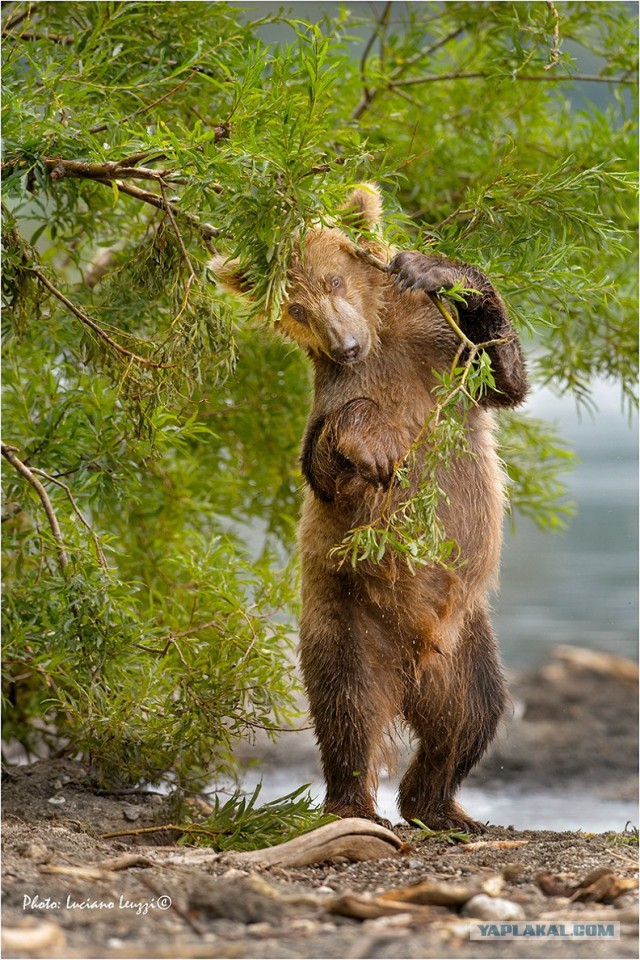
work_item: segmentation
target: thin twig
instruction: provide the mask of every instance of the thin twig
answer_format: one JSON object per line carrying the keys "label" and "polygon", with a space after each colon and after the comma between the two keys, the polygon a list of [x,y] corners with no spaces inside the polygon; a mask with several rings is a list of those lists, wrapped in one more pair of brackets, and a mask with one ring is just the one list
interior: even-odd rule
{"label": "thin twig", "polygon": [[[452,315],[437,295],[433,293],[427,293],[428,297],[444,318],[451,328],[469,350],[477,346],[464,334]],[[370,250],[362,247],[356,247],[355,252],[357,256],[378,269],[388,274],[390,273],[389,264],[372,254]]]}
{"label": "thin twig", "polygon": [[391,75],[392,79],[406,71],[407,68],[417,62],[430,56],[439,49],[458,37],[462,33],[466,30],[466,26],[462,26],[454,29],[450,33],[403,61]]}
{"label": "thin twig", "polygon": [[206,629],[215,628],[220,633],[224,633],[224,627],[216,620],[211,620],[204,623],[186,630],[171,634],[171,639],[181,639],[203,631]]}
{"label": "thin twig", "polygon": [[366,63],[376,38],[382,38],[381,30],[387,27],[392,4],[392,0],[387,0],[383,9],[380,15],[377,19],[375,27],[371,34],[363,52],[360,63],[360,75],[365,95],[368,93],[366,83]]}
{"label": "thin twig", "polygon": [[110,337],[97,323],[74,304],[60,291],[35,267],[31,267],[30,270],[40,283],[47,289],[76,316],[84,324],[92,330],[106,343],[114,350],[120,354],[137,362],[155,369],[171,369],[174,364],[160,363],[156,362],[128,350]]}
{"label": "thin twig", "polygon": [[[200,72],[200,68],[196,68],[180,83],[171,90],[150,104],[137,110],[131,114],[118,121],[119,125],[126,123],[135,118],[142,115],[150,110],[176,93],[190,81],[194,75]],[[96,134],[104,131],[108,129],[109,125],[107,122],[88,129],[90,134]]]}
{"label": "thin twig", "polygon": [[559,62],[560,56],[560,35],[559,30],[560,20],[558,11],[552,0],[546,0],[547,5],[554,17],[553,38],[553,45],[550,51],[549,58],[550,62],[543,67],[545,71],[549,70]]}
{"label": "thin twig", "polygon": [[395,81],[389,84],[390,89],[400,87],[452,80],[488,79],[495,80],[516,80],[538,82],[593,82],[638,85],[638,79],[624,76],[611,77],[589,74],[568,74],[564,75],[552,74],[502,74],[483,71],[472,71],[470,72],[453,72],[441,74],[435,74]]}
{"label": "thin twig", "polygon": [[[170,206],[173,213],[187,220],[195,226],[199,228],[203,236],[207,239],[212,239],[220,235],[220,231],[206,223],[202,223],[197,215],[182,210],[170,201],[165,201],[162,196],[152,191],[145,190],[117,179],[113,181],[119,191],[137,199],[155,206],[159,209],[166,210]],[[217,193],[222,192],[222,187],[218,184],[213,184],[212,189]],[[96,182],[110,183],[110,181],[103,181],[99,180]]]}
{"label": "thin twig", "polygon": [[[173,899],[169,899],[169,905],[174,911],[197,935],[202,937],[205,931],[201,925],[185,910]],[[153,893],[157,898],[164,898],[166,903],[167,897],[162,892],[146,875],[138,874],[136,876],[139,882]]]}
{"label": "thin twig", "polygon": [[15,448],[2,443],[1,448],[2,455],[31,485],[36,491],[44,508],[56,545],[59,564],[63,572],[67,570],[69,563],[60,527],[50,499],[43,485],[31,469],[24,464],[15,454]]}
{"label": "thin twig", "polygon": [[391,88],[394,79],[404,73],[409,66],[418,61],[426,58],[451,41],[458,37],[466,29],[464,26],[455,29],[445,36],[412,56],[391,72],[389,81],[382,87],[376,90],[365,89],[362,99],[352,113],[352,119],[358,120],[369,107],[375,98],[385,91]]}
{"label": "thin twig", "polygon": [[31,468],[33,473],[38,475],[60,487],[65,491],[74,511],[82,523],[93,539],[98,560],[102,568],[107,572],[109,568],[99,539],[97,535],[80,510],[68,485],[57,478],[50,475],[43,470],[36,468]]}
{"label": "thin twig", "polygon": [[[367,86],[366,77],[366,70],[367,60],[376,38],[380,37],[382,47],[382,35],[381,31],[388,25],[389,16],[392,4],[389,0],[385,5],[365,46],[360,62],[360,75],[363,91],[361,102],[352,113],[352,119],[359,119],[362,114],[369,106],[374,97],[379,93],[379,90],[371,89]],[[382,58],[382,48],[381,50],[381,60]]]}
{"label": "thin twig", "polygon": [[182,236],[177,225],[171,205],[167,201],[165,184],[161,179],[159,183],[167,214],[172,225],[175,234],[178,241],[183,258],[188,267],[190,276],[188,282],[186,296],[188,297],[189,288],[192,282],[199,282],[194,270]]}
{"label": "thin twig", "polygon": [[8,17],[2,29],[2,37],[6,36],[11,31],[20,23],[25,19],[30,16],[36,4],[29,3],[27,10]]}

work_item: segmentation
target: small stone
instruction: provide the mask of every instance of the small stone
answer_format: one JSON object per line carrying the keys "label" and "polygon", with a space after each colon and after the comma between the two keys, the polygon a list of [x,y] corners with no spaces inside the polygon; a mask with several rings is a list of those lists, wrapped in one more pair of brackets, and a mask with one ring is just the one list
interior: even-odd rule
{"label": "small stone", "polygon": [[478,894],[470,899],[462,908],[461,915],[488,921],[512,921],[525,919],[525,914],[521,906],[512,901],[500,898],[493,898],[485,894]]}
{"label": "small stone", "polygon": [[512,880],[522,875],[525,869],[524,864],[517,862],[511,862],[506,865],[503,871],[503,876],[505,880]]}
{"label": "small stone", "polygon": [[138,807],[132,804],[123,804],[122,809],[122,813],[124,818],[129,821],[133,822],[137,821],[140,817],[140,811]]}
{"label": "small stone", "polygon": [[235,868],[230,868],[221,875],[220,879],[223,879],[227,881],[234,879],[243,878],[247,876],[247,871],[242,870]]}
{"label": "small stone", "polygon": [[407,867],[411,869],[417,869],[423,867],[423,862],[417,859],[412,859],[407,862]]}
{"label": "small stone", "polygon": [[326,895],[334,894],[335,890],[330,887],[326,885],[322,885],[316,889],[316,893]]}
{"label": "small stone", "polygon": [[274,928],[271,923],[265,922],[258,922],[247,924],[246,929],[248,934],[257,937],[268,937],[274,933]]}
{"label": "small stone", "polygon": [[299,931],[305,933],[314,933],[319,929],[319,925],[318,921],[305,917],[294,919],[288,924],[290,929]]}
{"label": "small stone", "polygon": [[48,803],[52,805],[59,806],[66,804],[66,799],[61,796],[53,796],[48,799]]}

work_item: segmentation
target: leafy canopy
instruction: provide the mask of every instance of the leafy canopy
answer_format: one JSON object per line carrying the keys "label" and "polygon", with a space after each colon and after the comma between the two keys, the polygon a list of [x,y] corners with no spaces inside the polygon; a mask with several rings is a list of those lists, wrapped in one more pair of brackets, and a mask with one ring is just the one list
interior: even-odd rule
{"label": "leafy canopy", "polygon": [[[263,7],[240,11],[224,3],[5,3],[4,8],[3,199],[5,700],[6,732],[33,751],[60,737],[91,758],[105,781],[171,778],[182,789],[233,770],[233,744],[263,727],[274,734],[294,713],[290,642],[297,582],[290,558],[301,483],[296,457],[310,391],[304,357],[274,338],[255,314],[243,317],[206,279],[205,263],[215,249],[239,257],[255,283],[262,311],[277,314],[295,232],[333,214],[355,182],[375,178],[387,192],[388,239],[402,247],[429,248],[477,264],[496,281],[527,343],[533,379],[589,404],[594,377],[614,379],[631,405],[637,376],[634,227],[636,25],[630,5],[619,3],[432,3],[337,6],[332,17],[311,22]],[[501,417],[502,445],[514,506],[551,529],[561,525],[569,510],[559,478],[569,454],[549,426],[519,413]],[[344,551],[355,561],[395,548],[409,557],[447,561],[448,546],[438,532],[436,482],[427,482],[397,529],[373,527],[354,535]],[[489,383],[490,368],[454,369],[444,389],[430,477],[458,442],[464,411],[449,399],[465,376],[469,393]]]}

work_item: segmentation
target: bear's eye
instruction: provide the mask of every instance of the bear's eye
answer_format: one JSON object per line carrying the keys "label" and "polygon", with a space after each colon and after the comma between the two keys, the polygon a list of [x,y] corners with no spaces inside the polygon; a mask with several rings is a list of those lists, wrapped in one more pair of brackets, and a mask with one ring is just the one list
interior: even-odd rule
{"label": "bear's eye", "polygon": [[295,320],[299,322],[304,322],[306,319],[306,309],[300,304],[294,303],[289,305],[288,310],[289,315]]}
{"label": "bear's eye", "polygon": [[330,278],[329,283],[331,290],[335,290],[341,287],[343,283],[342,278],[338,276],[334,276]]}

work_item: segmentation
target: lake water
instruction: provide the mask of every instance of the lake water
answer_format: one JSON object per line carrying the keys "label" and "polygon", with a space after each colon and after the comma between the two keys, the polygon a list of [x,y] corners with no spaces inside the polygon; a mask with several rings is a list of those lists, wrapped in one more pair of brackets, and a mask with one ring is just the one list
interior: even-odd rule
{"label": "lake water", "polygon": [[[462,806],[477,820],[520,830],[579,830],[590,832],[624,831],[627,823],[638,826],[638,805],[632,802],[606,801],[583,792],[520,792],[514,789],[506,788],[496,791],[463,786],[459,794]],[[307,780],[299,767],[280,766],[271,768],[265,773],[253,768],[245,777],[243,785],[247,791],[252,791],[262,778],[259,805],[286,795]],[[380,780],[377,807],[379,814],[394,823],[402,822],[397,806],[395,795],[397,781]],[[322,801],[324,792],[323,783],[317,780],[310,784],[310,792],[319,805]]]}
{"label": "lake water", "polygon": [[556,398],[548,389],[537,392],[527,405],[527,413],[557,422],[559,430],[581,459],[565,480],[578,509],[566,534],[541,533],[532,522],[518,517],[516,535],[507,534],[504,547],[500,593],[495,602],[495,621],[506,665],[516,667],[540,665],[554,646],[565,643],[599,649],[636,659],[638,630],[638,445],[636,423],[631,426],[620,408],[618,389],[601,383],[595,393],[599,409],[595,415],[578,414],[572,397]]}

